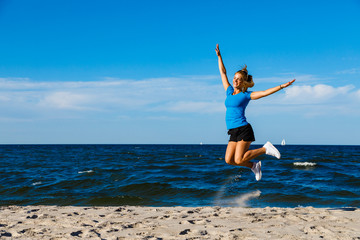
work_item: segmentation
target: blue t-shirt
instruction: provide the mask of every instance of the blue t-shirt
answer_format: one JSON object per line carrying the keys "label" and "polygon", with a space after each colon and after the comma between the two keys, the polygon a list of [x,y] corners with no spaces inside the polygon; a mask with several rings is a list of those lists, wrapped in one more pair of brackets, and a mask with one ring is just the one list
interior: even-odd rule
{"label": "blue t-shirt", "polygon": [[248,104],[251,99],[250,94],[251,96],[251,91],[241,92],[235,95],[232,95],[233,91],[234,93],[234,88],[230,85],[227,89],[226,94],[227,96],[225,101],[226,111],[226,121],[227,129],[231,129],[247,125],[248,123],[246,120],[245,114],[245,110]]}

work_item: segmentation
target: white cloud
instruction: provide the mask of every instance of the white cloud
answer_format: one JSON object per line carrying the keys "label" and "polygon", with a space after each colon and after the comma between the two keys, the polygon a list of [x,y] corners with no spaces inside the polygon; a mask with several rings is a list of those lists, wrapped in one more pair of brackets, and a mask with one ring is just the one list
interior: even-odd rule
{"label": "white cloud", "polygon": [[330,116],[334,117],[340,114],[356,116],[360,115],[360,108],[358,107],[360,103],[360,90],[355,89],[354,85],[349,85],[338,87],[323,84],[311,85],[304,85],[298,86],[294,84],[294,85],[279,92],[270,97],[252,102],[253,106],[248,109],[248,113],[255,116],[281,114],[293,114],[300,117],[310,118],[317,117]]}
{"label": "white cloud", "polygon": [[129,114],[128,111],[137,112],[149,112],[158,111],[183,113],[188,112],[209,113],[220,111],[215,107],[210,105],[214,102],[223,102],[224,94],[221,84],[215,84],[209,81],[213,76],[190,76],[181,78],[154,78],[139,80],[127,80],[107,77],[100,81],[44,82],[34,81],[27,79],[13,79],[0,78],[0,110],[14,109],[6,112],[21,112],[25,108],[29,111],[43,114],[65,111],[79,112],[102,111],[125,114]]}
{"label": "white cloud", "polygon": [[10,101],[10,98],[6,96],[0,96],[0,101],[5,102]]}
{"label": "white cloud", "polygon": [[[62,118],[77,113],[76,118],[87,112],[92,113],[102,112],[116,116],[130,116],[134,114],[146,114],[148,118],[154,114],[171,117],[171,113],[186,114],[190,113],[207,114],[225,114],[224,102],[226,97],[220,81],[211,81],[215,76],[188,76],[180,78],[154,78],[139,80],[127,80],[107,77],[100,81],[40,82],[27,79],[10,79],[0,78],[0,110],[3,114],[2,118],[16,118],[28,115],[34,117],[56,115]],[[339,87],[323,84],[309,85],[298,85],[297,81],[294,85],[264,100],[254,101],[255,110],[261,115],[266,112],[274,114],[284,111],[291,111],[295,109],[303,115],[327,114],[333,109],[343,107],[345,112],[354,112],[360,102],[360,90],[351,85]],[[254,111],[252,106],[249,111]]]}
{"label": "white cloud", "polygon": [[354,92],[353,96],[354,96],[356,100],[360,100],[360,89],[358,90],[355,92]]}
{"label": "white cloud", "polygon": [[166,111],[170,112],[187,113],[224,113],[225,111],[225,107],[223,102],[205,101],[179,101],[177,102],[172,102],[165,104],[162,106],[155,108],[151,109],[154,111]]}
{"label": "white cloud", "polygon": [[338,74],[356,74],[360,73],[360,67],[358,67],[356,68],[347,69],[340,71],[335,72]]}
{"label": "white cloud", "polygon": [[53,107],[61,109],[72,109],[81,110],[92,109],[84,106],[88,103],[91,102],[91,96],[84,95],[71,92],[55,92],[47,95],[42,99],[40,100],[39,105],[43,106],[44,107]]}
{"label": "white cloud", "polygon": [[313,86],[309,85],[297,86],[296,85],[285,89],[285,96],[283,99],[286,103],[295,104],[305,104],[324,103],[331,100],[336,100],[339,96],[344,97],[355,87],[352,85],[348,85],[341,87],[335,87],[328,85],[322,84],[318,84]]}

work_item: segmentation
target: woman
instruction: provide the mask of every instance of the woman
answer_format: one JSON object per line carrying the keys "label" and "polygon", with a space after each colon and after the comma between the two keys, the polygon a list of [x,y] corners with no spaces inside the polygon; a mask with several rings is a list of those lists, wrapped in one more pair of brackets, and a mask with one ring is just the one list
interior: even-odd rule
{"label": "woman", "polygon": [[281,85],[262,91],[249,91],[246,89],[253,87],[254,83],[251,75],[248,75],[247,66],[235,73],[233,80],[233,86],[231,86],[228,80],[225,67],[223,63],[218,43],[215,50],[218,57],[219,70],[221,75],[222,82],[227,95],[225,103],[227,109],[226,112],[226,124],[230,137],[225,156],[226,163],[231,165],[248,167],[254,172],[256,180],[258,181],[262,178],[261,167],[261,161],[257,162],[249,162],[253,159],[263,154],[267,154],[280,159],[280,153],[269,141],[261,148],[249,150],[250,145],[255,139],[253,130],[250,124],[246,121],[245,110],[250,100],[256,100],[270,95],[278,91],[291,85],[296,79]]}

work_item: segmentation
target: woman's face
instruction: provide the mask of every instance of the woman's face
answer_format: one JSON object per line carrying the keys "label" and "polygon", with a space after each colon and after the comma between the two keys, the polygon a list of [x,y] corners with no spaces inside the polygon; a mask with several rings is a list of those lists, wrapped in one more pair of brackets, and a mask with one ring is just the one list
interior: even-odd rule
{"label": "woman's face", "polygon": [[233,81],[233,87],[236,88],[240,88],[240,85],[241,87],[243,81],[242,79],[242,75],[240,73],[236,73],[234,76]]}

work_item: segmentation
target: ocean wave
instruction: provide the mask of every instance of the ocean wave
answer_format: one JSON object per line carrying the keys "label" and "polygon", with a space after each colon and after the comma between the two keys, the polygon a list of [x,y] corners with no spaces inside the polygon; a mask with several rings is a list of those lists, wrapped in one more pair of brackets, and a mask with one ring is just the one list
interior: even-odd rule
{"label": "ocean wave", "polygon": [[91,170],[86,170],[88,171],[78,171],[78,174],[88,173],[92,173],[95,171]]}
{"label": "ocean wave", "polygon": [[312,167],[317,165],[317,163],[311,162],[294,162],[293,165],[295,166],[308,167]]}
{"label": "ocean wave", "polygon": [[281,151],[285,159],[281,161],[263,156],[257,160],[264,160],[263,178],[260,182],[256,181],[253,173],[248,168],[231,166],[223,162],[226,144],[221,145],[104,145],[26,145],[20,146],[0,145],[0,156],[7,156],[0,162],[0,205],[97,205],[101,206],[114,205],[163,206],[214,206],[235,207],[239,206],[252,207],[294,207],[298,206],[329,207],[360,206],[359,194],[360,176],[358,170],[360,166],[360,146],[288,146]]}

